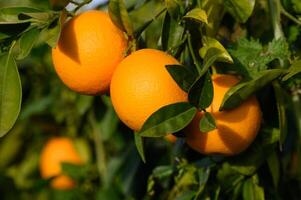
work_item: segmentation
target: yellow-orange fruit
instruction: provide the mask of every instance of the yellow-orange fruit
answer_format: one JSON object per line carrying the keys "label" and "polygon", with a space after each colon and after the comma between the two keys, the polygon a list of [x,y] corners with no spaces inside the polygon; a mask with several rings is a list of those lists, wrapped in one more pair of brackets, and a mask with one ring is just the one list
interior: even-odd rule
{"label": "yellow-orange fruit", "polygon": [[79,155],[75,148],[72,140],[68,138],[62,137],[53,138],[46,143],[42,151],[40,159],[40,172],[42,177],[46,179],[52,177],[56,176],[51,182],[51,186],[56,189],[62,189],[60,190],[70,189],[75,186],[75,182],[69,177],[65,175],[62,175],[61,163],[64,162],[75,164],[81,164],[82,160]]}
{"label": "yellow-orange fruit", "polygon": [[65,24],[56,48],[52,49],[52,59],[56,71],[61,80],[71,89],[79,93],[92,95],[104,93],[108,90],[112,75],[115,69],[124,56],[125,51],[127,47],[127,42],[123,32],[114,25],[107,13],[100,11],[87,11],[73,18]]}
{"label": "yellow-orange fruit", "polygon": [[110,92],[113,105],[118,116],[127,126],[136,131],[140,129],[147,118],[153,113],[163,106],[179,102],[187,101],[187,94],[177,85],[166,69],[164,65],[179,64],[177,60],[171,56],[161,51],[152,49],[142,49],[133,53],[124,59],[118,66],[113,75],[110,87]]}
{"label": "yellow-orange fruit", "polygon": [[188,145],[195,150],[203,154],[213,154],[234,155],[239,153],[246,149],[254,140],[260,127],[261,119],[261,112],[259,104],[255,96],[253,96],[234,109],[220,112],[219,109],[225,93],[233,86],[238,83],[239,80],[234,76],[228,75],[213,75],[212,77],[214,92],[214,96],[212,104],[207,108],[207,112],[211,113],[215,119],[217,127],[215,130],[206,133],[202,133],[199,129],[199,122],[203,115],[203,112],[199,112],[185,130],[186,138]]}
{"label": "yellow-orange fruit", "polygon": [[175,143],[177,139],[177,137],[172,134],[169,134],[165,136],[165,139],[171,143]]}

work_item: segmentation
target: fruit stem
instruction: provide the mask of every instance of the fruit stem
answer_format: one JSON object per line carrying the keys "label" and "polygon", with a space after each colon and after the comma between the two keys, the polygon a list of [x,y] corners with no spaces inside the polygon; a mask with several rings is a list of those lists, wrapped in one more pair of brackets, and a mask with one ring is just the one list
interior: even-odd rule
{"label": "fruit stem", "polygon": [[298,26],[301,26],[301,21],[299,20],[284,9],[282,5],[280,5],[280,12],[289,19],[296,23]]}
{"label": "fruit stem", "polygon": [[193,50],[192,42],[190,33],[187,31],[186,35],[187,33],[188,44],[188,48],[192,57],[194,65],[195,65],[199,74],[201,73],[202,69],[198,62],[195,54]]}
{"label": "fruit stem", "polygon": [[281,25],[280,20],[281,2],[280,4],[279,0],[269,0],[269,9],[271,17],[273,27],[274,31],[274,38],[277,39],[278,39],[284,36]]}
{"label": "fruit stem", "polygon": [[78,2],[75,3],[74,1],[70,2],[74,4],[78,6],[74,9],[73,13],[75,13],[82,7],[87,4],[91,3],[93,1],[91,0],[86,0],[81,3],[76,3]]}

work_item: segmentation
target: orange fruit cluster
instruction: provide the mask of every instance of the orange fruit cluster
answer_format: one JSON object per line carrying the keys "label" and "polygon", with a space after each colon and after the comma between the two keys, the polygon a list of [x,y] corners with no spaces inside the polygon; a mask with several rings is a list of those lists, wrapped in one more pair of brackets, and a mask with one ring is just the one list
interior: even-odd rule
{"label": "orange fruit cluster", "polygon": [[[114,109],[122,122],[135,131],[139,131],[149,116],[162,107],[174,103],[188,101],[187,94],[176,83],[165,68],[166,65],[175,65],[180,64],[177,60],[164,52],[153,49],[142,49],[134,52],[128,56],[124,57],[127,46],[127,42],[125,34],[115,26],[107,13],[100,11],[89,11],[76,16],[65,24],[56,48],[52,49],[52,57],[54,66],[57,73],[66,86],[77,92],[90,95],[103,94],[109,91]],[[254,96],[244,102],[236,108],[229,111],[218,111],[226,90],[238,83],[238,79],[229,75],[213,75],[214,98],[212,103],[206,110],[212,114],[216,121],[217,128],[207,133],[202,133],[199,128],[199,122],[204,112],[198,112],[194,119],[184,130],[188,145],[195,150],[204,154],[215,154],[232,155],[240,153],[250,145],[256,136],[260,125],[261,115],[259,104]],[[42,152],[40,165],[42,177],[46,178],[56,176],[52,181],[52,187],[62,189],[71,188],[75,185],[71,178],[61,174],[60,162],[65,161],[78,164],[81,160],[72,145],[72,141],[65,138],[54,138],[47,143]],[[174,142],[176,137],[168,134],[167,140]]]}

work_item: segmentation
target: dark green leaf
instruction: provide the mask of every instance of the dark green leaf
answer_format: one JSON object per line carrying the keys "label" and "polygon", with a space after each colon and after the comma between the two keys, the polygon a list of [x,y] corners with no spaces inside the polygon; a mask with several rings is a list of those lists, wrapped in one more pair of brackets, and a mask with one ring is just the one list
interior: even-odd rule
{"label": "dark green leaf", "polygon": [[188,103],[184,102],[180,102],[182,103],[177,103],[165,106],[161,108],[150,116],[146,121],[139,132],[140,135],[146,137],[161,137],[166,135],[172,133],[176,132],[182,129],[186,126],[187,126],[189,122],[191,122],[197,111],[193,106]]}
{"label": "dark green leaf", "polygon": [[188,95],[188,101],[196,107],[202,110],[203,109],[207,108],[211,103],[213,99],[213,86],[211,78],[210,72],[207,72],[205,76],[200,77],[195,81],[190,89]]}
{"label": "dark green leaf", "polygon": [[142,27],[147,25],[145,24],[155,21],[154,16],[158,16],[164,9],[165,11],[165,7],[164,3],[161,2],[163,1],[148,1],[141,5],[140,7],[136,8],[129,13],[130,19],[132,19],[133,26],[136,33],[137,33],[139,29],[144,28]]}
{"label": "dark green leaf", "polygon": [[22,34],[22,35],[19,40],[19,45],[20,51],[17,56],[17,59],[24,59],[29,54],[35,43],[38,38],[40,31],[36,28],[34,28],[30,30]]}
{"label": "dark green leaf", "polygon": [[267,161],[269,169],[270,172],[272,177],[274,186],[277,188],[278,186],[280,174],[280,165],[276,152],[273,152],[267,159]]}
{"label": "dark green leaf", "polygon": [[270,70],[266,70],[258,74],[253,80],[237,84],[235,86],[228,90],[223,99],[222,103],[220,107],[220,111],[234,108],[240,105],[243,101],[247,99],[256,92],[264,87],[283,74],[285,70],[279,69],[274,69]]}
{"label": "dark green leaf", "polygon": [[240,22],[245,23],[252,13],[255,5],[255,0],[225,0],[224,3],[226,9],[234,18]]}
{"label": "dark green leaf", "polygon": [[134,133],[135,140],[135,144],[139,154],[144,163],[146,162],[144,151],[143,139],[142,138],[138,133]]}
{"label": "dark green leaf", "polygon": [[0,137],[4,136],[14,125],[18,117],[20,111],[21,105],[22,92],[21,83],[19,75],[15,61],[11,53],[6,53],[0,57],[0,72],[1,70],[0,77]]}
{"label": "dark green leaf", "polygon": [[[178,24],[178,22],[170,17],[169,13],[167,12],[165,16],[163,24],[161,41],[162,43],[162,47],[164,51],[169,50],[169,49],[179,45],[179,40],[180,42],[184,32],[184,28]],[[173,53],[172,51],[171,53]]]}
{"label": "dark green leaf", "polygon": [[207,53],[209,49],[214,48],[219,49],[221,54],[219,58],[217,58],[217,61],[232,63],[233,63],[233,61],[231,57],[227,51],[219,41],[213,38],[209,37],[203,36],[202,40],[203,46],[200,50],[199,52],[200,56],[204,59],[205,58]]}
{"label": "dark green leaf", "polygon": [[129,17],[125,4],[124,0],[110,0],[109,3],[109,14],[111,18],[115,25],[125,32],[129,35],[132,36],[133,34],[133,29],[132,24]]}
{"label": "dark green leaf", "polygon": [[287,74],[281,79],[284,81],[288,80],[289,79],[297,74],[301,73],[301,60],[298,60],[294,62],[288,70],[288,74]]}
{"label": "dark green leaf", "polygon": [[285,106],[286,104],[285,99],[285,95],[283,90],[280,85],[276,80],[274,83],[273,81],[273,86],[275,94],[277,108],[278,114],[278,120],[280,132],[280,144],[281,146],[284,142],[287,134],[287,127],[286,110]]}
{"label": "dark green leaf", "polygon": [[184,12],[185,11],[184,2],[181,0],[165,0],[165,4],[167,8],[169,14],[173,19],[178,20]]}
{"label": "dark green leaf", "polygon": [[203,9],[199,8],[194,8],[194,9],[188,12],[183,18],[183,19],[196,21],[196,22],[208,24],[207,14],[206,13]]}
{"label": "dark green leaf", "polygon": [[213,130],[216,128],[216,125],[214,117],[209,113],[207,112],[205,112],[203,117],[201,119],[199,123],[199,125],[200,131],[205,133]]}
{"label": "dark green leaf", "polygon": [[188,92],[190,87],[191,87],[196,78],[196,75],[190,71],[187,67],[179,65],[166,65],[166,68],[173,79],[177,82],[178,86],[182,88],[185,92]]}

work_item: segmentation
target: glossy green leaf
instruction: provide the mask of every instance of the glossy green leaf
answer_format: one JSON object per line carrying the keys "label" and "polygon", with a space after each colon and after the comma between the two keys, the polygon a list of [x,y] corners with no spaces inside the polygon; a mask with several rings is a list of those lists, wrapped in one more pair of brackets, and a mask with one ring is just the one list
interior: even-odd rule
{"label": "glossy green leaf", "polygon": [[209,49],[214,48],[219,49],[221,54],[220,57],[217,58],[217,61],[232,63],[233,63],[232,57],[231,57],[227,51],[219,41],[213,38],[209,37],[203,36],[202,40],[203,46],[200,50],[199,52],[200,56],[204,59],[205,58],[207,53]]}
{"label": "glossy green leaf", "polygon": [[205,112],[200,121],[199,124],[200,131],[205,133],[213,130],[216,129],[216,125],[214,117],[209,113],[207,112]]}
{"label": "glossy green leaf", "polygon": [[224,97],[220,107],[220,110],[226,110],[234,108],[240,105],[243,101],[247,99],[256,92],[264,87],[283,74],[285,70],[279,69],[274,69],[270,70],[266,70],[258,74],[253,80],[237,84],[235,86],[228,90]]}
{"label": "glossy green leaf", "polygon": [[202,69],[200,73],[200,76],[203,76],[214,63],[216,61],[220,58],[221,58],[221,57],[223,53],[224,52],[219,49],[215,48],[210,48],[206,53],[206,55],[205,55],[203,64]]}
{"label": "glossy green leaf", "polygon": [[133,27],[127,11],[124,0],[110,0],[108,8],[109,8],[109,14],[111,18],[115,25],[128,34],[128,35],[132,36],[133,34]]}
{"label": "glossy green leaf", "polygon": [[195,22],[202,23],[208,24],[207,14],[206,13],[203,9],[199,8],[195,8],[193,9],[186,14],[183,18],[183,19],[197,21]]}
{"label": "glossy green leaf", "polygon": [[172,18],[176,20],[179,19],[184,12],[185,11],[184,2],[181,0],[165,0],[165,4],[169,14]]}
{"label": "glossy green leaf", "polygon": [[177,82],[178,86],[186,92],[188,92],[190,88],[194,82],[196,78],[196,75],[190,71],[187,67],[179,65],[166,65],[166,68],[173,79]]}
{"label": "glossy green leaf", "polygon": [[188,99],[190,103],[201,110],[207,108],[211,103],[213,99],[213,86],[210,72],[207,72],[205,76],[199,77],[193,84],[189,91],[188,95]]}
{"label": "glossy green leaf", "polygon": [[135,140],[135,144],[138,152],[140,156],[144,163],[146,162],[145,156],[143,143],[143,139],[138,133],[134,133]]}
{"label": "glossy green leaf", "polygon": [[146,121],[142,127],[142,129],[138,132],[141,136],[148,137],[161,137],[166,135],[172,133],[176,132],[182,129],[190,123],[198,110],[188,103],[184,102],[180,102],[182,103],[177,103],[165,106],[161,108],[150,116]]}
{"label": "glossy green leaf", "polygon": [[[179,43],[181,40],[184,33],[184,29],[177,21],[170,17],[169,13],[166,13],[163,24],[161,41],[163,50],[166,51],[176,46],[180,46]],[[172,51],[171,53],[173,53]]]}
{"label": "glossy green leaf", "polygon": [[29,54],[35,43],[38,38],[40,31],[36,28],[34,28],[30,30],[24,33],[23,33],[18,42],[19,42],[19,48],[20,50],[17,56],[17,59],[24,59]]}
{"label": "glossy green leaf", "polygon": [[21,83],[19,75],[15,61],[11,53],[6,53],[0,57],[0,72],[1,70],[0,77],[0,137],[4,136],[14,125],[18,117],[20,110],[21,106],[22,90]]}
{"label": "glossy green leaf", "polygon": [[226,9],[234,18],[240,22],[245,23],[252,13],[255,5],[255,0],[225,0],[224,3]]}
{"label": "glossy green leaf", "polygon": [[301,73],[301,60],[298,60],[294,62],[288,70],[288,73],[281,79],[284,81],[285,81],[300,73]]}

